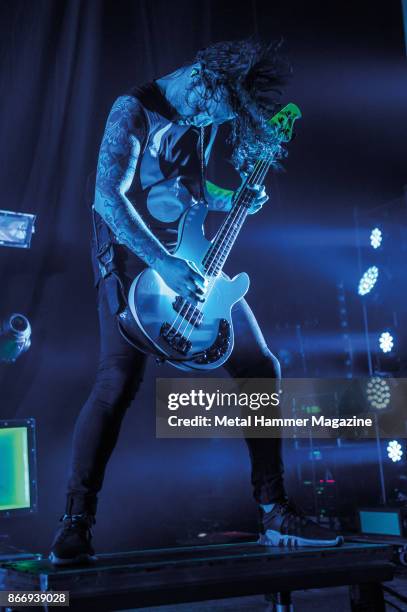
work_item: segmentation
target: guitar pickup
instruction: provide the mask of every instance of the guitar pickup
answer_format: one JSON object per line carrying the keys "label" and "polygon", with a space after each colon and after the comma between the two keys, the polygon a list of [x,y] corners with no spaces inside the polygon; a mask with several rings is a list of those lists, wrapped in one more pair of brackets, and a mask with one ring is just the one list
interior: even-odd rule
{"label": "guitar pickup", "polygon": [[203,318],[203,314],[198,307],[189,302],[180,296],[177,296],[172,304],[175,311],[180,314],[182,318],[183,318],[195,327],[199,327],[202,322]]}
{"label": "guitar pickup", "polygon": [[172,348],[183,355],[187,355],[188,351],[192,348],[192,343],[181,334],[174,329],[172,324],[171,326],[167,321],[161,327],[160,331],[160,335],[167,344]]}

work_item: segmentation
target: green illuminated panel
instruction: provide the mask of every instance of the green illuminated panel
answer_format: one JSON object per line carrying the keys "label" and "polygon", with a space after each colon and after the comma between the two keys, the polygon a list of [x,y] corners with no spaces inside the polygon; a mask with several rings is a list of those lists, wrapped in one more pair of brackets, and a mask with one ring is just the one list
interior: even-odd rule
{"label": "green illuminated panel", "polygon": [[13,428],[0,428],[0,512],[2,511],[30,507],[30,491],[27,431],[27,427],[17,427]]}
{"label": "green illuminated panel", "polygon": [[364,511],[360,511],[361,532],[368,534],[377,534],[401,536],[400,532],[399,517],[397,511],[391,512],[392,511],[384,512]]}

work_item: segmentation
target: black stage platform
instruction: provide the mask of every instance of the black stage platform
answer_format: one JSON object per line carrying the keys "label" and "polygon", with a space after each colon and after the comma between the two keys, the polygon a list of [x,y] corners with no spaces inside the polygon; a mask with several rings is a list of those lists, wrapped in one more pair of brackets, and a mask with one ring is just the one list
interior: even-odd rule
{"label": "black stage platform", "polygon": [[256,594],[274,594],[282,603],[278,610],[289,610],[290,591],[344,585],[351,585],[352,611],[384,612],[381,582],[391,580],[394,574],[394,566],[391,562],[392,546],[358,543],[348,543],[339,548],[290,550],[277,548],[266,548],[254,543],[218,545],[141,550],[118,554],[103,554],[90,566],[55,568],[46,560],[28,560],[0,564],[0,590],[70,591],[70,610],[107,611]]}

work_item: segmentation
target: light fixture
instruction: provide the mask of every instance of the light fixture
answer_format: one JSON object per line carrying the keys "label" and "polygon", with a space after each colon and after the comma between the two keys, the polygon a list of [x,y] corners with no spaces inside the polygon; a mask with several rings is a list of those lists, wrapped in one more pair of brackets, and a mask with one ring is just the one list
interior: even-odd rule
{"label": "light fixture", "polygon": [[367,382],[366,391],[367,399],[371,407],[375,409],[382,410],[387,408],[390,402],[391,396],[390,388],[388,384],[384,379],[377,377],[373,377]]}
{"label": "light fixture", "polygon": [[375,284],[378,278],[379,273],[379,269],[375,266],[371,266],[363,275],[359,282],[358,291],[359,295],[363,296],[367,294],[371,291]]}
{"label": "light fixture", "polygon": [[394,339],[392,335],[388,332],[386,331],[381,334],[379,338],[379,346],[383,353],[387,353],[392,351],[394,344]]}
{"label": "light fixture", "polygon": [[402,447],[400,443],[396,440],[392,440],[388,445],[387,448],[387,453],[390,460],[391,458],[392,462],[398,462],[401,460],[403,453]]}
{"label": "light fixture", "polygon": [[2,322],[0,329],[0,361],[11,363],[15,361],[20,355],[28,350],[31,344],[31,327],[27,318],[21,314],[14,313]]}
{"label": "light fixture", "polygon": [[30,246],[32,235],[35,231],[35,222],[36,216],[32,214],[0,210],[0,246],[23,248],[29,248]]}
{"label": "light fixture", "polygon": [[380,247],[382,242],[382,233],[380,229],[376,227],[372,230],[372,231],[370,235],[370,243],[373,248],[376,249]]}

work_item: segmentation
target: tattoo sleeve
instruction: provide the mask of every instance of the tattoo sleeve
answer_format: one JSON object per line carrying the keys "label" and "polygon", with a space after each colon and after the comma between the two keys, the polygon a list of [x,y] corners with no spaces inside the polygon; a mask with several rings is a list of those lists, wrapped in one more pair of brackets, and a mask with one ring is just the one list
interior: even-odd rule
{"label": "tattoo sleeve", "polygon": [[148,265],[153,266],[167,255],[167,251],[151,232],[125,194],[132,183],[141,147],[140,139],[136,135],[141,113],[137,100],[130,96],[122,96],[117,99],[113,105],[108,118],[99,153],[96,181],[95,198],[94,207],[113,231],[119,242],[125,245]]}
{"label": "tattoo sleeve", "polygon": [[226,212],[230,210],[232,205],[232,200],[234,192],[230,190],[222,188],[207,180],[206,183],[206,189],[208,198],[209,210]]}

